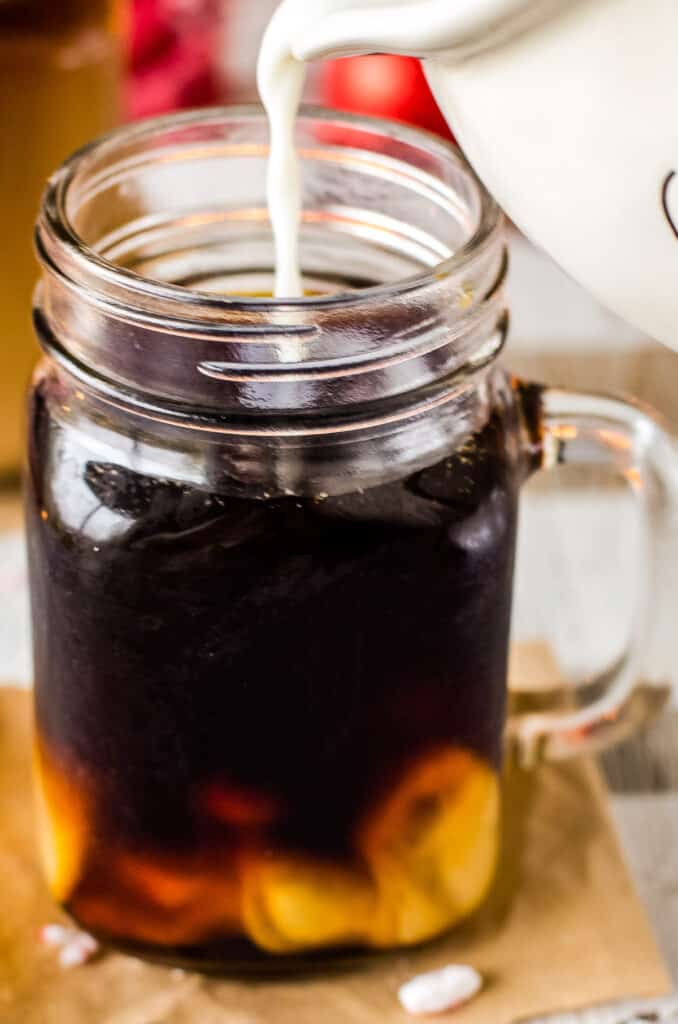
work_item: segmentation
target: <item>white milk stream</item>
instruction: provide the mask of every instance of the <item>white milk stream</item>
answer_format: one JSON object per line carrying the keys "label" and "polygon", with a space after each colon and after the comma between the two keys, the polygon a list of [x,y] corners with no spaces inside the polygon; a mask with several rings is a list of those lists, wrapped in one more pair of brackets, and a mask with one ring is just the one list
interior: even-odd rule
{"label": "white milk stream", "polygon": [[289,298],[303,292],[298,263],[299,177],[292,132],[304,82],[304,61],[374,51],[419,55],[444,114],[480,177],[517,224],[595,295],[622,316],[674,348],[678,348],[678,64],[678,1],[666,0],[389,0],[283,0],[265,35],[259,62],[259,90],[272,122],[269,199],[276,240],[276,295]]}
{"label": "white milk stream", "polygon": [[[361,0],[360,10],[356,10],[356,0],[283,0],[270,22],[262,43],[258,68],[259,93],[270,119],[271,149],[268,176],[268,199],[276,246],[276,296],[292,297],[304,294],[299,264],[299,225],[301,210],[299,165],[294,146],[294,128],[305,80],[305,62],[309,57],[332,56],[374,50],[428,55],[449,47],[460,31],[466,36],[477,25],[480,9],[486,12],[479,17],[484,24],[492,7],[506,6],[497,0],[438,0],[414,3],[410,0]],[[509,0],[513,9],[525,9],[527,0]]]}
{"label": "white milk stream", "polygon": [[258,64],[258,87],[270,124],[270,156],[268,172],[268,199],[275,240],[276,274],[275,293],[277,297],[298,297],[304,293],[299,263],[299,225],[301,210],[301,196],[299,166],[294,144],[294,128],[306,77],[305,60],[296,58],[294,46],[316,18],[330,17],[355,5],[354,0],[296,0],[284,0],[272,18],[263,39]]}

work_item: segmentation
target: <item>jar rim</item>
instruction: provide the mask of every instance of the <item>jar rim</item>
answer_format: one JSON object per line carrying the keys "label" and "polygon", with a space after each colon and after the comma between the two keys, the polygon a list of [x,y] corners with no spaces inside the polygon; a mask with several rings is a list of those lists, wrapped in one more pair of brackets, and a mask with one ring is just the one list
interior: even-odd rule
{"label": "jar rim", "polygon": [[265,110],[256,104],[202,108],[150,118],[118,128],[82,147],[63,163],[48,180],[36,233],[36,242],[39,258],[44,262],[47,255],[43,230],[47,232],[49,249],[56,244],[76,272],[78,268],[94,272],[103,283],[124,285],[127,295],[133,295],[142,310],[146,301],[181,306],[202,307],[210,312],[210,319],[220,310],[225,313],[264,313],[277,310],[306,312],[327,309],[351,309],[367,302],[392,299],[451,278],[496,240],[503,223],[502,211],[453,142],[424,129],[381,118],[354,114],[311,105],[302,106],[298,119],[383,134],[390,140],[422,148],[432,155],[454,161],[476,188],[479,201],[478,223],[469,238],[447,258],[432,266],[398,280],[331,294],[286,298],[217,295],[143,276],[106,258],[85,242],[73,224],[67,209],[69,194],[78,173],[89,158],[127,143],[140,142],[166,130],[216,126],[241,119],[266,120]]}
{"label": "jar rim", "polygon": [[[94,379],[156,401],[231,414],[241,411],[266,415],[342,409],[402,395],[476,365],[502,346],[506,260],[502,214],[456,147],[432,134],[389,121],[306,108],[297,126],[299,154],[310,170],[307,177],[308,271],[330,286],[335,268],[342,291],[293,299],[268,298],[268,287],[247,287],[271,270],[270,223],[262,189],[269,142],[264,110],[250,106],[196,111],[154,119],[117,130],[79,151],[50,179],[36,231],[36,247],[44,272],[36,297],[35,325],[45,351],[81,367]],[[360,273],[365,281],[387,281],[360,288]]]}

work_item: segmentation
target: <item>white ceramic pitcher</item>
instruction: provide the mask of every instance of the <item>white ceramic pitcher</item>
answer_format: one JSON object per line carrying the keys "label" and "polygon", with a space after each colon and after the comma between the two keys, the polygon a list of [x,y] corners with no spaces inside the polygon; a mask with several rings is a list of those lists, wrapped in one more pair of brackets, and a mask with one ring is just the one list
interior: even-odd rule
{"label": "white ceramic pitcher", "polygon": [[428,77],[446,116],[477,172],[517,224],[601,301],[651,335],[678,350],[678,0],[418,0],[386,4],[377,0],[357,0],[355,8],[320,17],[299,38],[294,55],[304,59],[371,51],[410,53],[424,57]]}

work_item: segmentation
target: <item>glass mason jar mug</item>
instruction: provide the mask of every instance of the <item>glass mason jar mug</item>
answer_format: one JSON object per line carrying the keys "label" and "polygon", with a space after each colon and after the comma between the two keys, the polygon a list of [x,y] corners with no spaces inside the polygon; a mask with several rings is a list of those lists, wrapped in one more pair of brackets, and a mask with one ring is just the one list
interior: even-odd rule
{"label": "glass mason jar mug", "polygon": [[[304,168],[303,258],[309,294],[297,302],[270,299],[272,245],[265,203],[266,123],[254,109],[193,113],[124,129],[79,153],[51,179],[36,232],[43,274],[34,317],[45,354],[31,397],[27,507],[35,650],[36,756],[44,863],[53,893],[86,929],[139,952],[203,966],[288,962],[293,955],[344,947],[390,948],[422,942],[448,929],[484,902],[498,857],[499,775],[505,738],[507,660],[519,491],[534,470],[563,461],[610,463],[633,483],[657,546],[675,511],[675,464],[670,442],[645,414],[616,400],[551,391],[514,381],[496,362],[508,327],[503,290],[507,261],[500,213],[452,146],[406,127],[307,111],[296,129]],[[636,689],[638,655],[631,651],[601,697],[587,708],[513,719],[507,735],[524,758],[569,757],[623,736],[647,709],[652,688]]]}

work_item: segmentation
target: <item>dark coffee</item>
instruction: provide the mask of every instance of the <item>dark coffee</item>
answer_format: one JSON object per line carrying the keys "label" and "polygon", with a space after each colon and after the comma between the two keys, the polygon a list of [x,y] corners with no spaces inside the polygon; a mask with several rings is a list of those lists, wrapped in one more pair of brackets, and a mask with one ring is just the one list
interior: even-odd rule
{"label": "dark coffee", "polygon": [[388,947],[425,941],[479,906],[492,879],[497,852],[498,784],[505,706],[506,668],[520,468],[513,453],[517,414],[511,400],[447,459],[409,477],[356,493],[307,499],[249,500],[155,477],[98,458],[75,432],[53,427],[39,388],[32,403],[28,520],[34,608],[38,754],[45,852],[53,892],[86,929],[138,946],[177,950],[198,962],[223,961],[225,944],[236,943],[240,955],[296,952],[340,946]]}

